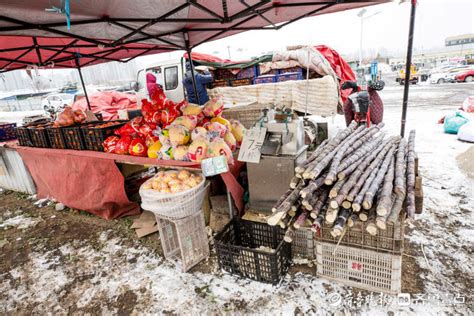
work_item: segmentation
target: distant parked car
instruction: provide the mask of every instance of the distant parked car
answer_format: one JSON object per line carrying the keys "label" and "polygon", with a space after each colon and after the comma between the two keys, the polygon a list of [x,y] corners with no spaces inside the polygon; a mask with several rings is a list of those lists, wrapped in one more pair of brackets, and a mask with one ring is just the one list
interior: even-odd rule
{"label": "distant parked car", "polygon": [[439,72],[437,73],[432,73],[429,77],[429,82],[432,84],[439,84],[446,83],[447,81],[446,76],[449,74],[446,72]]}
{"label": "distant parked car", "polygon": [[455,80],[458,82],[473,82],[474,80],[474,69],[471,69],[466,71],[458,73],[455,77]]}

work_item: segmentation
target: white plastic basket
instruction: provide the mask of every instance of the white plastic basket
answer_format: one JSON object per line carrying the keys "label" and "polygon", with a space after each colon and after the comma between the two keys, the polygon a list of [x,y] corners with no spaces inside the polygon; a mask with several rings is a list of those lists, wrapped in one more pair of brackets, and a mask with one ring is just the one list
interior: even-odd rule
{"label": "white plastic basket", "polygon": [[401,290],[401,278],[402,254],[393,254],[352,247],[316,241],[317,275],[324,278],[340,282],[346,285],[374,292],[383,292],[393,294],[398,294]]}
{"label": "white plastic basket", "polygon": [[204,259],[209,256],[209,246],[205,227],[203,211],[200,211],[190,216],[179,220],[172,221],[160,218],[159,216],[156,217],[162,246],[164,253],[166,259],[174,263],[180,269],[185,272],[187,271]]}
{"label": "white plastic basket", "polygon": [[181,219],[196,213],[201,210],[207,187],[205,178],[203,178],[202,182],[196,186],[186,191],[169,194],[160,193],[152,189],[145,189],[141,185],[139,192],[142,202],[141,207],[145,210],[153,212],[156,215],[164,219],[172,220]]}

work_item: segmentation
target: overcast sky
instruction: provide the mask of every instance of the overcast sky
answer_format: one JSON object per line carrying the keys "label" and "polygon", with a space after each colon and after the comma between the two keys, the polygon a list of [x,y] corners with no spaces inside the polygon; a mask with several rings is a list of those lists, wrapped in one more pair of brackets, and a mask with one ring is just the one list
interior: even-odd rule
{"label": "overcast sky", "polygon": [[[232,59],[245,59],[269,51],[284,49],[287,45],[304,44],[325,44],[346,55],[358,56],[360,33],[360,19],[357,15],[360,9],[342,12],[303,19],[287,26],[278,31],[250,31],[198,46],[195,51],[217,55],[224,58],[228,58],[228,45]],[[461,34],[474,33],[474,0],[418,0],[414,44],[417,52],[437,47],[442,49],[446,37]],[[363,45],[367,55],[373,55],[384,50],[401,55],[405,55],[409,23],[410,7],[409,2],[400,4],[396,3],[390,3],[368,7],[365,15],[363,33]],[[158,59],[167,59],[175,55],[165,54]],[[145,57],[144,61],[152,60],[157,61],[156,57]]]}

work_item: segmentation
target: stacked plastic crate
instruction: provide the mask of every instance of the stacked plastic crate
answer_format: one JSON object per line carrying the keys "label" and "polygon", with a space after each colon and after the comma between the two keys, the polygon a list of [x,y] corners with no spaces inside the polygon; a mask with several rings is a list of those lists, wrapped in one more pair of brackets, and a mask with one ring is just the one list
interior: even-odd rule
{"label": "stacked plastic crate", "polygon": [[142,201],[142,208],[155,214],[165,258],[173,263],[181,270],[186,272],[208,256],[210,252],[205,226],[204,215],[202,209],[203,201],[206,194],[207,186],[204,177],[202,182],[194,188],[183,192],[168,194],[161,194],[145,189],[143,185],[139,190]]}

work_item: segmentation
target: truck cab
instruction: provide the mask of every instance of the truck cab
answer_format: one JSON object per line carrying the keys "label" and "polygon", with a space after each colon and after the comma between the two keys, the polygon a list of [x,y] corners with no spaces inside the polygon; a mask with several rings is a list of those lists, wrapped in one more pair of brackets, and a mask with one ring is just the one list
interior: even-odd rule
{"label": "truck cab", "polygon": [[140,100],[147,97],[148,93],[146,83],[146,74],[151,73],[157,78],[157,84],[161,85],[166,96],[168,98],[175,102],[181,102],[185,97],[184,87],[182,82],[184,77],[185,63],[184,57],[180,59],[172,60],[158,62],[151,64],[144,68],[139,70],[137,74],[137,81],[135,85],[135,89]]}

